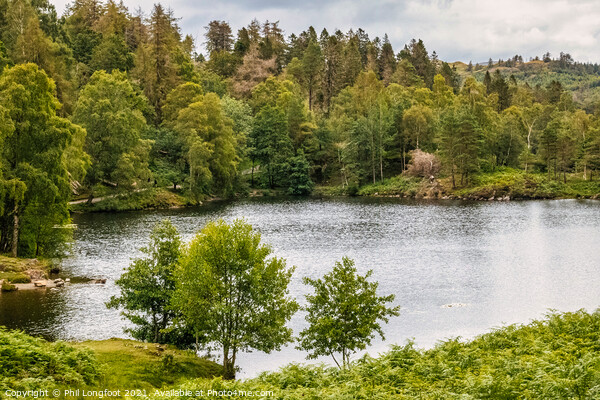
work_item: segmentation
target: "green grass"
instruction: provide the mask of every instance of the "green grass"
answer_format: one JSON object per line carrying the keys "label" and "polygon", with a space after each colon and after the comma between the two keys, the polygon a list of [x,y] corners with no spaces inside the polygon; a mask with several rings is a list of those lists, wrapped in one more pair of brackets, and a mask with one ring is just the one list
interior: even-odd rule
{"label": "green grass", "polygon": [[189,378],[210,378],[221,375],[222,367],[214,362],[198,357],[191,351],[177,350],[167,346],[122,339],[112,339],[101,341],[90,341],[74,344],[78,348],[92,350],[101,366],[104,372],[100,380],[100,386],[113,389],[133,388],[150,390],[168,385],[177,385]]}
{"label": "green grass", "polygon": [[413,197],[422,191],[423,183],[421,179],[400,175],[372,184],[368,184],[361,186],[352,185],[348,186],[343,186],[339,185],[335,186],[317,186],[313,192],[313,195],[322,196],[330,196],[332,197],[339,196],[402,196]]}
{"label": "green grass", "polygon": [[319,185],[314,188],[312,195],[317,196],[333,197],[340,196],[344,196],[348,194],[346,188],[339,185],[335,186]]}

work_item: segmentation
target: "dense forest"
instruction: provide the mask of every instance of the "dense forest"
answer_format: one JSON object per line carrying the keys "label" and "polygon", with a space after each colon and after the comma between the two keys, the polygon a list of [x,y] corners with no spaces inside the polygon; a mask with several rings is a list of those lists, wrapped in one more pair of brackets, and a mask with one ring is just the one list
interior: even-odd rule
{"label": "dense forest", "polygon": [[59,253],[69,229],[56,229],[70,222],[68,201],[77,195],[91,199],[113,192],[139,193],[147,188],[170,188],[196,203],[208,196],[228,197],[259,187],[296,195],[309,194],[315,186],[336,186],[351,194],[365,184],[375,184],[406,173],[432,182],[440,177],[453,189],[468,187],[478,175],[507,169],[544,177],[546,181],[593,180],[600,166],[600,120],[597,108],[600,65],[576,63],[567,52],[554,58],[548,53],[525,62],[522,56],[480,64],[443,62],[419,40],[412,40],[401,49],[394,49],[387,36],[372,38],[362,29],[319,33],[313,28],[286,36],[277,22],[253,20],[236,32],[224,21],[207,21],[203,43],[194,43],[193,37],[183,35],[173,11],[157,3],[147,15],[141,10],[132,11],[115,1],[74,0],[61,17],[47,0],[0,0],[0,252],[26,256],[49,256]]}

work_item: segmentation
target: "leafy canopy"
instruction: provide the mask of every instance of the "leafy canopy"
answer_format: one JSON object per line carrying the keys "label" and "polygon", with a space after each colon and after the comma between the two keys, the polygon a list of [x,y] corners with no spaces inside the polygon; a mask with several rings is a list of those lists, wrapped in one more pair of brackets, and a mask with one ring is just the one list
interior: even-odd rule
{"label": "leafy canopy", "polygon": [[235,364],[238,351],[260,350],[268,353],[291,341],[292,330],[285,326],[299,306],[289,295],[288,287],[294,268],[287,268],[284,259],[270,257],[272,251],[270,246],[261,243],[261,235],[242,219],[237,219],[231,225],[222,220],[209,223],[199,232],[186,249],[176,275],[177,287],[173,303],[174,307],[182,312],[185,321],[195,332],[198,339],[209,348],[221,348],[225,378],[235,378]]}

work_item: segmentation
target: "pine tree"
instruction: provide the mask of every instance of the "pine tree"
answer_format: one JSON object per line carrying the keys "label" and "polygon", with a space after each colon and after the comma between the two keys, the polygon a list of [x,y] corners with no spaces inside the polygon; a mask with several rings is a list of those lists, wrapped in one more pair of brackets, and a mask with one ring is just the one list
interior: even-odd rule
{"label": "pine tree", "polygon": [[135,75],[140,79],[145,94],[154,108],[156,117],[154,122],[158,125],[162,120],[162,107],[169,92],[179,84],[180,80],[174,58],[175,52],[179,47],[180,33],[171,10],[165,10],[161,4],[156,4],[148,20],[148,30],[149,36],[144,44],[138,47]]}
{"label": "pine tree", "polygon": [[389,84],[396,69],[396,61],[393,49],[387,34],[385,33],[381,50],[378,62],[379,68],[379,73],[385,85]]}
{"label": "pine tree", "polygon": [[227,52],[231,51],[233,43],[233,37],[230,25],[224,21],[213,20],[205,27],[206,31],[205,36],[206,40],[205,45],[209,55],[213,52],[219,52],[223,51]]}
{"label": "pine tree", "polygon": [[435,66],[430,58],[423,42],[420,38],[418,41],[412,39],[410,43],[400,52],[400,58],[408,60],[414,67],[416,72],[424,81],[427,87],[431,88],[435,71]]}

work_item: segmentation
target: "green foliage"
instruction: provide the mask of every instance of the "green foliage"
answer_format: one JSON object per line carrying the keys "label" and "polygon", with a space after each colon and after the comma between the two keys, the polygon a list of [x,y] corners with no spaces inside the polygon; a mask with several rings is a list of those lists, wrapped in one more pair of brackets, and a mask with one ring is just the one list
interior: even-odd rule
{"label": "green foliage", "polygon": [[252,157],[260,164],[261,170],[261,178],[264,185],[274,189],[277,186],[282,186],[285,180],[285,166],[286,162],[292,154],[292,144],[289,136],[287,133],[288,126],[285,114],[281,108],[268,105],[263,107],[254,119],[254,124],[251,135],[253,148]]}
{"label": "green foliage", "polygon": [[293,195],[307,195],[311,193],[314,185],[310,177],[310,166],[303,152],[300,152],[297,156],[290,158],[287,167],[287,187],[288,185],[287,193]]}
{"label": "green foliage", "polygon": [[173,308],[181,312],[185,323],[195,332],[197,343],[220,349],[222,353],[225,378],[231,379],[235,377],[236,356],[239,351],[256,350],[270,352],[291,341],[291,330],[285,326],[298,307],[295,301],[289,297],[288,286],[294,268],[287,268],[284,260],[269,256],[273,252],[269,246],[261,243],[261,235],[243,220],[236,220],[230,225],[222,221],[208,223],[195,237],[185,250],[181,260],[181,265],[176,274],[177,290],[173,300]]}
{"label": "green foliage", "polygon": [[559,198],[590,198],[596,196],[600,193],[600,181],[591,181],[573,177],[566,183],[550,179],[545,173],[527,173],[523,171],[510,168],[499,168],[495,173],[477,174],[472,177],[471,187],[459,189],[453,192],[456,196],[482,200],[507,196],[513,199],[536,199]]}
{"label": "green foliage", "polygon": [[289,400],[312,399],[455,399],[508,399],[517,398],[540,399],[594,399],[598,397],[600,384],[600,358],[598,345],[600,337],[600,309],[592,313],[582,311],[561,314],[552,312],[544,320],[534,321],[527,325],[511,325],[477,337],[470,341],[449,338],[429,350],[418,350],[411,341],[403,346],[393,346],[390,351],[374,358],[367,355],[355,361],[346,369],[333,368],[322,365],[289,365],[276,372],[264,373],[257,378],[245,381],[193,380],[180,385],[180,389],[199,390],[262,391],[265,399],[272,395]]}
{"label": "green foliage", "polygon": [[86,178],[90,189],[100,183],[108,183],[124,188],[143,185],[150,179],[150,172],[148,168],[148,160],[151,142],[143,138],[148,128],[143,113],[147,106],[146,99],[135,91],[125,74],[116,70],[109,74],[103,71],[96,71],[82,91],[77,104],[73,119],[87,130],[85,149],[92,159],[92,164]]}
{"label": "green foliage", "polygon": [[155,135],[153,137],[154,142],[150,156],[150,169],[157,185],[161,187],[166,186],[172,186],[174,190],[185,181],[188,175],[186,158],[184,152],[184,145],[183,138],[171,129],[167,128],[161,128],[154,131]]}
{"label": "green foliage", "polygon": [[213,93],[209,93],[203,96],[196,97],[192,103],[178,113],[174,128],[185,144],[184,148],[187,152],[187,161],[189,165],[190,176],[188,181],[192,192],[198,200],[202,194],[217,193],[223,195],[231,195],[237,172],[238,158],[236,151],[236,139],[232,128],[233,122],[224,113],[219,97]]}
{"label": "green foliage", "polygon": [[72,140],[84,134],[79,127],[56,115],[59,104],[54,94],[55,86],[45,73],[33,64],[24,64],[7,69],[0,77],[0,124],[3,128],[2,137],[4,144],[0,150],[0,198],[3,203],[0,207],[1,251],[12,251],[12,255],[54,255],[61,252],[69,231],[55,228],[69,222],[67,203],[70,191],[65,149],[78,144]]}
{"label": "green foliage", "polygon": [[96,358],[91,351],[78,349],[63,342],[48,342],[42,339],[35,338],[18,331],[10,331],[0,326],[0,388],[3,392],[8,389],[17,390],[37,390],[41,388],[48,389],[67,386],[75,387],[97,383],[101,373],[100,367]]}
{"label": "green foliage", "polygon": [[6,66],[11,64],[6,48],[3,42],[0,39],[0,73]]}
{"label": "green foliage", "polygon": [[108,308],[121,308],[125,310],[121,313],[137,327],[124,330],[138,340],[160,343],[171,343],[186,346],[191,338],[184,330],[174,325],[174,320],[179,313],[169,308],[175,289],[175,281],[174,272],[181,254],[181,240],[176,228],[167,219],[154,227],[150,237],[150,242],[148,246],[141,249],[146,257],[134,260],[127,269],[116,282],[120,289],[120,296],[113,296],[107,304]]}
{"label": "green foliage", "polygon": [[395,295],[377,296],[378,283],[366,281],[372,275],[372,269],[364,276],[358,275],[353,260],[344,257],[341,263],[337,261],[332,271],[324,275],[322,279],[313,279],[305,277],[302,282],[313,287],[315,293],[306,296],[308,306],[304,309],[307,313],[306,319],[310,326],[300,333],[298,349],[309,351],[308,358],[315,358],[325,355],[331,356],[337,365],[341,366],[334,355],[341,354],[342,367],[346,368],[350,363],[351,354],[364,349],[370,344],[376,333],[384,340],[384,334],[379,321],[388,322],[390,317],[399,315],[400,306],[387,307],[386,303],[394,301]]}
{"label": "green foliage", "polygon": [[445,110],[441,120],[442,130],[440,143],[441,153],[452,178],[452,188],[456,187],[455,173],[460,175],[460,184],[462,185],[469,182],[469,177],[479,169],[479,154],[481,146],[481,138],[482,132],[476,116],[472,108],[464,105],[456,105]]}
{"label": "green foliage", "polygon": [[191,104],[202,99],[204,92],[202,86],[191,82],[187,82],[178,86],[168,94],[162,110],[163,116],[163,124],[167,126],[173,126],[175,122],[176,122],[180,112]]}
{"label": "green foliage", "polygon": [[176,24],[176,20],[171,9],[166,9],[160,4],[155,4],[148,20],[148,26],[140,29],[148,29],[147,36],[140,32],[140,42],[137,48],[135,67],[132,74],[138,78],[146,96],[155,111],[155,122],[158,126],[162,121],[162,108],[168,94],[181,83],[180,73],[188,70],[182,67],[187,58],[181,50],[179,28]]}
{"label": "green foliage", "polygon": [[113,70],[129,71],[133,68],[134,62],[134,56],[131,52],[124,39],[121,35],[113,34],[102,37],[102,39],[94,49],[91,56],[90,67],[94,70],[104,70],[110,74]]}
{"label": "green foliage", "polygon": [[389,195],[397,195],[410,197],[414,197],[417,193],[421,184],[421,180],[417,178],[401,175],[373,184],[366,185],[356,189],[356,194],[363,196],[382,195],[382,196]]}

